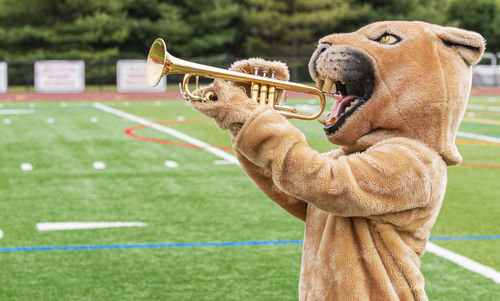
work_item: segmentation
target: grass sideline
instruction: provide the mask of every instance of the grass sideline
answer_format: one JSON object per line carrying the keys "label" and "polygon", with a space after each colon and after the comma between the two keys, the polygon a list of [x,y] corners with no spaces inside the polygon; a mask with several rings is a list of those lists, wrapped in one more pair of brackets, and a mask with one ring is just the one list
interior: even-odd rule
{"label": "grass sideline", "polygon": [[[0,228],[4,233],[0,246],[186,242],[302,239],[304,226],[265,198],[252,184],[240,169],[233,165],[213,165],[219,158],[198,149],[171,146],[131,139],[122,132],[136,124],[96,110],[89,103],[68,103],[66,108],[57,103],[36,103],[35,114],[0,116],[0,129],[2,153],[0,160]],[[197,248],[8,253],[0,254],[2,264],[0,300],[56,300],[79,299],[106,300],[221,300],[296,300],[301,251],[300,245],[208,247]],[[462,167],[450,167],[447,195],[432,236],[441,236],[498,234],[499,190],[491,179],[498,178],[498,169]],[[431,300],[496,300],[500,290],[497,284],[432,254],[425,254],[422,260],[422,269],[426,278],[426,290]],[[198,114],[182,101],[152,102],[106,103],[116,108],[154,121],[177,120],[181,115],[186,121],[199,118]],[[435,243],[499,270],[498,240],[472,241],[433,241]],[[37,232],[35,226],[38,221],[139,221],[148,223],[148,227],[69,231]],[[230,143],[227,133],[219,131],[211,121],[178,122],[169,126],[213,145],[229,147]],[[466,162],[499,164],[497,146],[458,145]],[[323,139],[320,127],[313,122],[293,121],[307,136],[309,143],[318,151],[327,151],[333,147]],[[500,137],[498,127],[476,122],[463,122],[460,131]],[[159,139],[177,140],[149,128],[137,130],[138,134]],[[7,103],[0,109],[29,107],[29,103]],[[31,162],[35,170],[23,173],[19,167],[22,162]],[[106,161],[106,170],[92,170],[93,161]],[[497,105],[486,98],[472,98],[470,103]],[[177,161],[179,168],[165,168],[164,160]],[[10,125],[1,122],[6,118],[11,119]],[[499,116],[486,116],[492,120],[499,120]],[[98,118],[98,123],[89,122],[92,117]],[[55,123],[47,123],[48,118],[53,118]]]}

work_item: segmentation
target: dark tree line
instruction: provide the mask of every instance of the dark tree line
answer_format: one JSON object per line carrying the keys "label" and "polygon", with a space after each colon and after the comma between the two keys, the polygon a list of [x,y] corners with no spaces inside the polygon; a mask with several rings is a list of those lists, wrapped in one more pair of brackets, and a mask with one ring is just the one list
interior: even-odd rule
{"label": "dark tree line", "polygon": [[351,31],[371,22],[381,20],[420,20],[445,25],[457,26],[480,32],[487,38],[489,52],[500,52],[500,2],[495,0],[374,0],[370,1],[350,0],[134,0],[0,0],[0,61],[30,61],[40,59],[93,59],[144,58],[151,43],[157,37],[163,37],[167,42],[169,51],[180,57],[244,57],[257,56],[294,57],[309,56],[318,38],[330,33]]}

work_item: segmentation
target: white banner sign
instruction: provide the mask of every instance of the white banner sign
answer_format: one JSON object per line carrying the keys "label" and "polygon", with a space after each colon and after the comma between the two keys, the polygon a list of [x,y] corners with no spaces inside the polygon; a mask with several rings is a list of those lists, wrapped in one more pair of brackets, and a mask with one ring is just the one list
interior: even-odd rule
{"label": "white banner sign", "polygon": [[119,60],[117,63],[117,88],[118,92],[166,92],[166,77],[163,77],[158,85],[152,88],[147,82],[146,73],[146,60]]}
{"label": "white banner sign", "polygon": [[84,91],[85,87],[85,66],[84,61],[35,61],[35,91],[39,93],[66,93],[71,92],[75,93]]}
{"label": "white banner sign", "polygon": [[6,93],[7,91],[7,69],[7,63],[5,62],[0,62],[0,93]]}

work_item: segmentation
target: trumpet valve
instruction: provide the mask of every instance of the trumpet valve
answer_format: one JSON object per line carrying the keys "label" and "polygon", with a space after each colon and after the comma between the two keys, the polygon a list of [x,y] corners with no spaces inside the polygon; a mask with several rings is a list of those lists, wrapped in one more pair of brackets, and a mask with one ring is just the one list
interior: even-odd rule
{"label": "trumpet valve", "polygon": [[259,98],[258,100],[259,95],[260,87],[258,83],[254,82],[251,83],[251,88],[250,95],[251,99],[256,102],[259,102]]}
{"label": "trumpet valve", "polygon": [[[269,106],[273,107],[275,102],[276,94],[276,87],[274,86],[269,86],[268,100],[267,103]],[[276,71],[271,71],[271,78],[274,79],[275,79]]]}
{"label": "trumpet valve", "polygon": [[260,95],[259,100],[258,102],[265,105],[267,103],[268,95],[268,85],[262,84],[260,87]]}

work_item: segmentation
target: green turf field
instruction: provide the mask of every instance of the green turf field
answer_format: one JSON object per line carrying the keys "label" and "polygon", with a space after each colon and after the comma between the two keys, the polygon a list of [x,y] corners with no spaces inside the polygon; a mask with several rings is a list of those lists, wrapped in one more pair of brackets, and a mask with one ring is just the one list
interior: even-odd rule
{"label": "green turf field", "polygon": [[[127,245],[295,240],[302,240],[304,226],[264,197],[239,168],[204,150],[170,144],[184,141],[147,127],[139,128],[135,122],[102,111],[85,102],[55,103],[2,103],[0,110],[33,110],[0,115],[0,248],[54,246],[118,246],[113,249],[0,252],[0,300],[296,300],[301,256],[301,244],[266,245],[122,248]],[[500,235],[500,168],[500,144],[471,144],[475,140],[459,138],[459,147],[465,163],[484,164],[479,167],[449,167],[446,199],[432,234],[434,238],[444,237]],[[426,289],[430,300],[500,300],[500,285],[434,254],[426,253],[421,261],[426,280]],[[167,126],[215,146],[230,147],[229,136],[182,101],[138,101],[134,102],[104,102],[107,106],[157,122],[165,121]],[[478,106],[500,107],[500,98],[478,97],[470,99],[471,108],[459,131],[500,139],[500,111],[488,110]],[[500,271],[500,239],[433,240],[436,244]],[[142,227],[55,231],[38,231],[35,224],[43,222],[92,222],[97,221],[143,222],[148,226]],[[318,121],[292,121],[307,135],[310,145],[321,152],[334,147],[325,140]],[[106,169],[93,169],[93,162],[105,162]],[[21,163],[30,163],[33,168],[30,172],[21,170]],[[175,161],[179,167],[168,168],[165,161]],[[124,133],[127,129],[136,139]]]}

